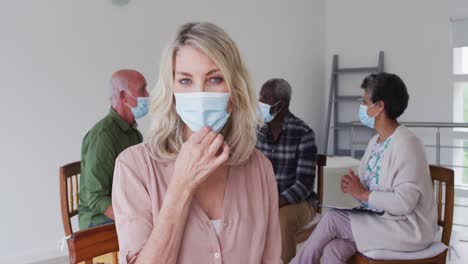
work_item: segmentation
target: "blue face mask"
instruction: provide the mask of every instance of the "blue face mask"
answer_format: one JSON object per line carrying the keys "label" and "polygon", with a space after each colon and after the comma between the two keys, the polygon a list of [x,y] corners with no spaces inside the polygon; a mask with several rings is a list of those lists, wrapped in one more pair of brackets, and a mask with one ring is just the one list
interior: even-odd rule
{"label": "blue face mask", "polygon": [[136,120],[144,116],[148,113],[149,109],[149,97],[135,97],[132,95],[128,93],[126,93],[130,96],[136,99],[137,101],[137,105],[136,107],[132,107],[127,104],[127,105],[131,110]]}
{"label": "blue face mask", "polygon": [[230,94],[228,93],[219,93],[198,92],[194,93],[174,93],[176,100],[176,111],[185,124],[194,132],[199,131],[202,127],[207,126],[217,133],[223,128],[230,116],[226,111]]}
{"label": "blue face mask", "polygon": [[275,117],[278,112],[278,110],[274,115],[270,114],[270,111],[272,107],[279,103],[279,101],[276,103],[272,105],[269,105],[259,101],[258,104],[259,109],[259,113],[258,113],[265,122],[268,123],[272,121]]}
{"label": "blue face mask", "polygon": [[368,108],[373,106],[377,103],[375,103],[370,106],[362,105],[361,103],[359,110],[359,119],[361,123],[365,126],[369,128],[374,129],[375,123],[375,117],[376,116],[372,117],[367,114]]}

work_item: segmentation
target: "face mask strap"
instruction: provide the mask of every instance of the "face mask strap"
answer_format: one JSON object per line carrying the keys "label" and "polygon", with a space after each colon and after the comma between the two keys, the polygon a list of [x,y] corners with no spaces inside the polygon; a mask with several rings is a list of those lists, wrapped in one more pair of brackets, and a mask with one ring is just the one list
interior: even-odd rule
{"label": "face mask strap", "polygon": [[[272,105],[271,104],[270,109],[277,105],[282,101],[280,100],[278,101]],[[275,116],[283,109],[281,108],[278,110],[273,114],[271,115],[274,116]]]}
{"label": "face mask strap", "polygon": [[124,92],[128,95],[136,100],[137,100],[137,97],[136,97],[131,94],[125,89]]}
{"label": "face mask strap", "polygon": [[136,100],[137,102],[138,100],[138,98],[149,98],[145,96],[140,97],[136,97],[131,94],[125,90],[124,91],[125,93]]}
{"label": "face mask strap", "polygon": [[[133,98],[137,101],[137,107],[138,105],[138,101],[136,97],[132,95],[128,92],[127,91],[126,89],[122,90],[124,91],[124,93]],[[125,105],[131,109],[134,108],[132,107],[126,102],[124,102]]]}
{"label": "face mask strap", "polygon": [[[381,101],[381,100],[374,103],[370,106],[368,106],[368,108],[372,107],[376,105],[381,102]],[[372,115],[372,118],[376,118],[381,112],[376,113],[373,117]]]}

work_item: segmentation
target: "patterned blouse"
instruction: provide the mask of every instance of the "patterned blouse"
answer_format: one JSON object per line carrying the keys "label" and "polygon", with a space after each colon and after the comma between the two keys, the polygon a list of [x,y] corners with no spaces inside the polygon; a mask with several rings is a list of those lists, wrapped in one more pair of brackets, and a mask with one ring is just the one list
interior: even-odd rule
{"label": "patterned blouse", "polygon": [[[388,148],[391,141],[391,136],[384,141],[379,143],[375,143],[373,147],[365,168],[365,169],[361,174],[361,182],[368,191],[381,191],[379,185],[381,174],[381,166],[385,153]],[[367,208],[369,207],[366,202],[362,202],[362,207]],[[373,209],[378,209],[377,207]]]}

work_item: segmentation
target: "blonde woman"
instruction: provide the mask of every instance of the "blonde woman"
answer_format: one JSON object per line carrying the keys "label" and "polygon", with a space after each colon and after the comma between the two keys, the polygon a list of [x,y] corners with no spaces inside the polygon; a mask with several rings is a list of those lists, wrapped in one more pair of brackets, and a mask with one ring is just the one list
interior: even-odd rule
{"label": "blonde woman", "polygon": [[253,94],[249,76],[234,42],[222,29],[210,23],[187,23],[180,28],[164,53],[160,68],[160,79],[151,98],[151,112],[153,124],[148,141],[127,149],[117,158],[113,187],[113,202],[119,241],[121,263],[281,263],[281,241],[278,214],[278,196],[275,178],[271,164],[265,156],[255,149],[257,128],[259,124],[256,98]]}

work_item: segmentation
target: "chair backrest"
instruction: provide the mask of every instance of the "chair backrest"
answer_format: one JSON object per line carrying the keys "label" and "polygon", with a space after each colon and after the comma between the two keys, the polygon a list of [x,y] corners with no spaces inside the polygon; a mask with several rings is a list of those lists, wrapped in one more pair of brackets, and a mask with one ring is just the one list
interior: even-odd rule
{"label": "chair backrest", "polygon": [[118,251],[119,249],[116,229],[114,224],[108,224],[74,232],[67,241],[69,249],[70,259],[70,264],[75,264],[80,262],[91,263],[93,258],[109,253]]}
{"label": "chair backrest", "polygon": [[450,239],[452,230],[453,219],[454,203],[454,171],[450,169],[434,165],[430,165],[430,172],[433,183],[435,193],[437,201],[437,205],[438,225],[443,228],[442,237],[442,241],[445,245],[449,246]]}
{"label": "chair backrest", "polygon": [[62,220],[64,228],[65,234],[67,236],[71,235],[73,232],[71,224],[71,218],[78,214],[79,192],[79,178],[81,170],[81,166],[79,161],[77,161],[64,166],[60,167],[60,194],[61,206]]}
{"label": "chair backrest", "polygon": [[[327,160],[327,156],[326,155],[318,154],[317,157],[317,193],[319,200],[319,205],[323,205],[323,186],[324,168],[326,165]],[[317,211],[319,213],[321,213],[322,206],[318,206]]]}

